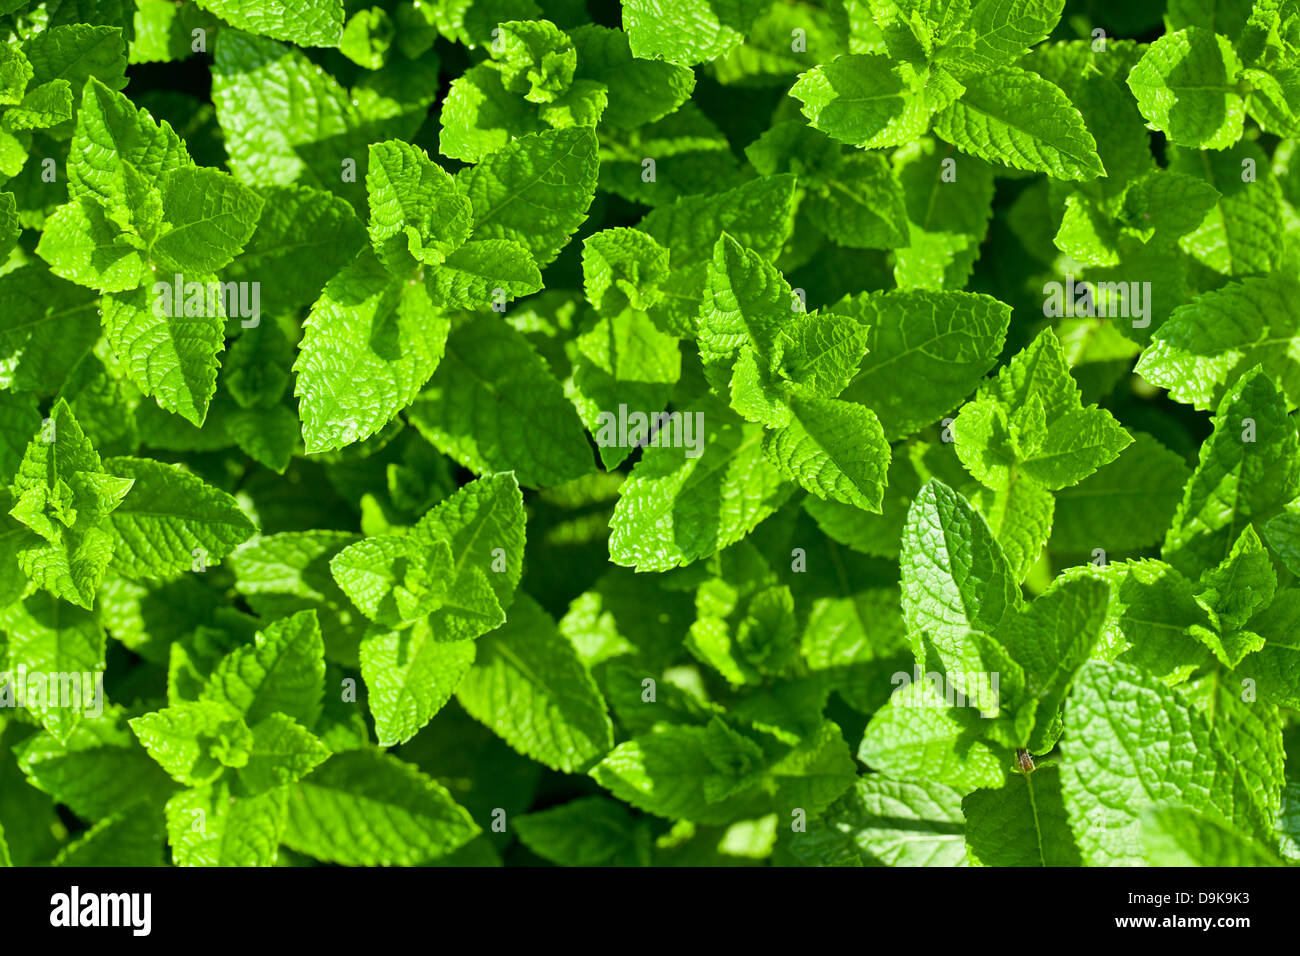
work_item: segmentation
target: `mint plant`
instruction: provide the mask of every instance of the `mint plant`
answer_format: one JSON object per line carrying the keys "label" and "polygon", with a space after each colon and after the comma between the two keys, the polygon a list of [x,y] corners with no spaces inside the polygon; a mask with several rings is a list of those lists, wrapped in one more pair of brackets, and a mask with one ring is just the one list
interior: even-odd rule
{"label": "mint plant", "polygon": [[1078,0],[590,0],[138,0],[122,3],[0,2],[0,865],[1283,866],[1300,861],[1300,157],[1300,3],[1120,5]]}

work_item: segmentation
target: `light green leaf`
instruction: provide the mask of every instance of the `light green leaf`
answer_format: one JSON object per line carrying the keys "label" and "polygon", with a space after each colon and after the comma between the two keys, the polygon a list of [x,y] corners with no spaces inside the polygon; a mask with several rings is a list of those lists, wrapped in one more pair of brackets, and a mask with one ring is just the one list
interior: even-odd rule
{"label": "light green leaf", "polygon": [[308,47],[337,47],[341,41],[344,24],[344,5],[341,0],[266,0],[252,5],[234,0],[199,0],[199,6],[215,14],[241,30]]}
{"label": "light green leaf", "polygon": [[523,754],[563,773],[582,772],[613,746],[613,730],[602,695],[567,637],[561,634],[545,611],[525,594],[515,599],[505,624],[477,641],[477,653],[472,667],[456,689],[457,699],[466,710]]}
{"label": "light green leaf", "polygon": [[681,410],[683,417],[695,416],[695,435],[704,434],[703,450],[651,444],[623,486],[610,523],[609,551],[612,562],[642,571],[671,569],[711,555],[743,537],[785,501],[790,489],[779,472],[762,454],[763,427],[743,422],[718,401],[709,398]]}
{"label": "light green leaf", "polygon": [[983,518],[955,491],[934,478],[921,487],[909,510],[901,548],[902,589],[903,607],[910,632],[918,638],[923,634],[943,645],[962,643],[971,629],[990,632],[1022,606],[1018,582],[1011,571],[999,545]]}
{"label": "light green leaf", "polygon": [[248,763],[237,771],[239,783],[250,795],[262,793],[293,783],[307,775],[330,756],[331,752],[320,740],[290,717],[280,713],[272,713],[252,727],[253,739]]}
{"label": "light green leaf", "polygon": [[1025,672],[1027,697],[1037,699],[1038,704],[1033,733],[1026,744],[1032,753],[1046,753],[1053,745],[1052,725],[1077,671],[1089,657],[1100,635],[1108,610],[1110,592],[1105,582],[1094,578],[1061,579],[1036,599],[1020,614],[1003,622],[994,635]]}
{"label": "light green leaf", "polygon": [[47,731],[28,737],[16,751],[18,765],[32,786],[50,795],[84,819],[93,821],[106,817],[137,800],[160,804],[176,786],[158,764],[151,758],[128,728],[121,708],[106,706],[102,716],[84,718],[63,743]]}
{"label": "light green leaf", "polygon": [[479,473],[514,470],[521,484],[531,487],[561,484],[591,471],[594,465],[581,421],[557,381],[527,339],[490,313],[466,320],[452,331],[446,346],[446,355],[429,385],[416,400],[409,413],[412,421],[437,448]]}
{"label": "light green leaf", "polygon": [[60,399],[35,437],[28,444],[11,488],[14,502],[9,513],[33,532],[17,542],[17,560],[24,573],[43,589],[82,607],[91,608],[96,590],[113,555],[114,539],[103,519],[122,503],[133,482],[107,473],[64,400]]}
{"label": "light green leaf", "polygon": [[672,4],[661,0],[628,0],[623,5],[623,28],[629,39],[632,55],[647,60],[664,60],[684,67],[717,59],[744,41],[744,36],[766,4],[759,0],[676,0]]}
{"label": "light green leaf", "polygon": [[867,329],[867,354],[855,378],[841,396],[844,400],[862,403],[875,412],[891,441],[910,435],[953,409],[980,381],[993,366],[1003,346],[1012,309],[986,295],[962,292],[932,292],[916,290],[861,295],[843,300],[830,308],[833,314],[851,316]]}
{"label": "light green leaf", "polygon": [[179,303],[164,307],[173,296],[159,297],[162,288],[172,289],[172,281],[160,280],[158,290],[143,286],[132,291],[103,296],[100,307],[107,340],[133,382],[144,394],[153,396],[160,408],[179,415],[196,426],[203,425],[216,387],[218,356],[224,346],[224,320],[218,298],[217,309],[189,304],[214,297],[215,285],[205,277],[193,280],[200,283],[197,297],[185,290],[187,302],[183,314]]}
{"label": "light green leaf", "polygon": [[152,181],[168,171],[194,165],[181,139],[166,122],[156,123],[148,111],[136,107],[127,97],[114,91],[92,76],[87,81],[67,161],[68,196],[72,200],[87,198],[99,201],[111,209],[128,209],[127,168],[134,169]]}
{"label": "light green leaf", "polygon": [[199,566],[202,571],[215,564],[255,533],[253,524],[241,511],[235,499],[179,467],[139,458],[110,458],[103,464],[107,473],[133,482],[132,489],[107,520],[114,537],[113,570],[129,578],[164,577]]}
{"label": "light green leaf", "polygon": [[930,779],[895,780],[878,773],[860,776],[853,788],[829,808],[823,818],[789,839],[791,852],[806,863],[826,866],[966,866],[960,791]]}
{"label": "light green leaf", "polygon": [[1176,692],[1144,672],[1128,666],[1090,661],[1081,671],[1066,708],[1062,753],[1062,790],[1071,825],[1086,865],[1133,865],[1145,862],[1141,816],[1150,807],[1176,805],[1213,809],[1234,824],[1250,820],[1250,805],[1238,806],[1222,789],[1235,773],[1233,761],[1199,712],[1190,708]]}
{"label": "light green leaf", "polygon": [[423,283],[404,282],[392,276],[368,249],[328,283],[305,323],[296,370],[295,396],[299,397],[305,447],[309,454],[340,448],[374,435],[414,399],[442,360],[449,322],[433,305]]}
{"label": "light green leaf", "polygon": [[791,401],[791,424],[765,434],[763,454],[789,478],[820,498],[840,501],[873,512],[880,512],[890,455],[889,446],[879,422],[868,408],[841,400],[806,398]]}
{"label": "light green leaf", "polygon": [[1136,98],[1139,108],[1151,127],[1164,132],[1174,143],[1194,149],[1222,149],[1232,146],[1242,136],[1245,104],[1235,88],[1241,65],[1227,39],[1201,27],[1190,28],[1165,34],[1147,48],[1141,60],[1129,74],[1128,85]]}
{"label": "light green leaf", "polygon": [[130,727],[153,759],[177,781],[187,786],[202,786],[213,782],[229,768],[243,767],[248,763],[253,743],[252,733],[235,708],[224,702],[206,700],[197,702],[184,702],[129,720]]}
{"label": "light green leaf", "polygon": [[589,774],[619,799],[645,812],[673,820],[682,819],[705,825],[721,825],[764,812],[764,802],[756,788],[763,757],[759,747],[715,718],[708,726],[661,725],[652,732],[622,743],[611,751]]}
{"label": "light green leaf", "polygon": [[459,849],[481,832],[466,810],[454,801],[443,787],[410,764],[377,751],[357,750],[337,754],[291,789],[288,801],[288,816],[283,841],[290,848],[322,861],[347,865],[416,865]]}
{"label": "light green leaf", "polygon": [[58,741],[65,742],[84,719],[97,715],[104,705],[105,632],[90,612],[45,594],[35,594],[0,610],[0,629],[6,633],[5,673],[0,686],[7,684],[13,701],[9,706],[20,706],[32,714]]}
{"label": "light green leaf", "polygon": [[1034,73],[1014,67],[999,67],[962,78],[967,91],[935,116],[935,133],[968,154],[1017,169],[1044,172],[1057,179],[1087,181],[1105,174],[1094,140],[1081,115],[1061,89]]}
{"label": "light green leaf", "polygon": [[1091,553],[1096,547],[1111,553],[1159,544],[1182,497],[1182,491],[1191,473],[1181,456],[1169,450],[1145,432],[1135,431],[1133,444],[1122,451],[1117,459],[1075,485],[1058,491],[1051,540],[1053,550]]}
{"label": "light green leaf", "polygon": [[1271,846],[1251,838],[1235,828],[1209,815],[1188,807],[1151,807],[1142,817],[1142,839],[1149,863],[1154,866],[1253,867],[1285,865]]}
{"label": "light green leaf", "polygon": [[695,74],[684,66],[632,56],[627,33],[595,24],[585,24],[572,30],[570,36],[578,55],[575,79],[593,81],[603,84],[608,92],[608,105],[602,117],[602,123],[614,129],[633,129],[655,121],[672,112],[688,99],[695,86]]}
{"label": "light green leaf", "polygon": [[530,251],[540,268],[549,265],[585,219],[595,190],[597,174],[596,140],[594,131],[583,126],[530,134],[486,156],[481,163],[460,172],[456,178],[458,190],[473,204],[474,239],[508,239],[518,242]]}
{"label": "light green leaf", "polygon": [[604,796],[597,795],[575,799],[561,805],[521,816],[514,820],[520,841],[532,852],[560,866],[633,866],[650,864],[650,831],[627,807]]}
{"label": "light green leaf", "polygon": [[909,65],[877,54],[840,55],[801,75],[789,94],[802,102],[802,112],[813,126],[841,142],[868,149],[905,145],[925,133],[934,108],[921,93],[919,79]]}
{"label": "light green leaf", "polygon": [[[503,622],[502,612],[508,610],[521,576],[524,553],[525,521],[523,502],[517,481],[512,474],[496,474],[468,483],[427,513],[411,532],[426,548],[441,540],[449,544],[454,560],[454,576],[449,579],[442,605],[430,616],[430,628],[438,641],[459,641],[475,638]],[[486,605],[493,595],[496,599],[489,615]]]}
{"label": "light green leaf", "polygon": [[1059,767],[1045,766],[1027,774],[1014,774],[1006,786],[996,790],[977,790],[965,796],[961,804],[966,823],[966,843],[971,856],[985,866],[1080,866],[1080,857],[1072,835],[1062,799]]}
{"label": "light green leaf", "polygon": [[218,784],[184,790],[174,795],[166,804],[167,830],[173,865],[183,867],[200,866],[229,867],[274,866],[284,828],[286,795],[285,790],[271,790],[256,796],[232,796],[226,786]]}
{"label": "light green leaf", "polygon": [[503,239],[472,240],[446,256],[442,264],[426,266],[426,282],[431,301],[440,309],[482,309],[487,305],[498,311],[508,300],[539,291],[542,287],[541,275],[529,251],[518,242]]}
{"label": "light green leaf", "polygon": [[223,269],[242,251],[254,231],[264,203],[259,195],[227,174],[208,168],[181,167],[164,172],[160,184],[164,229],[151,246],[150,255],[158,267],[178,272],[205,275]]}
{"label": "light green leaf", "polygon": [[272,713],[280,713],[295,720],[306,728],[313,728],[321,712],[325,673],[324,654],[319,626],[313,611],[303,611],[270,624],[258,632],[253,644],[240,646],[217,664],[202,690],[201,701],[223,704],[254,727]]}
{"label": "light green leaf", "polygon": [[990,488],[1002,488],[1023,475],[1054,491],[1075,484],[1112,460],[1133,440],[1110,413],[1093,405],[1083,406],[1078,387],[1073,381],[1062,346],[1049,327],[1021,352],[963,409],[953,424],[957,454],[972,475]]}
{"label": "light green leaf", "polygon": [[426,620],[404,630],[373,629],[361,643],[361,668],[368,692],[368,706],[373,717],[380,746],[390,746],[410,740],[450,700],[475,660],[477,644],[471,640],[449,641],[437,639]]}
{"label": "light green leaf", "polygon": [[370,211],[369,232],[372,244],[379,259],[397,274],[409,273],[412,259],[420,263],[440,263],[470,236],[472,211],[469,201],[457,192],[454,179],[416,146],[398,141],[370,144],[366,180]]}
{"label": "light green leaf", "polygon": [[895,692],[888,703],[874,714],[867,726],[857,753],[858,759],[881,773],[900,779],[920,778],[946,784],[964,792],[980,787],[1000,787],[1005,779],[1011,755],[1009,750],[998,751],[981,739],[988,722],[976,708],[948,706],[941,697],[936,700],[928,684],[912,682]]}
{"label": "light green leaf", "polygon": [[1287,414],[1285,397],[1262,370],[1250,370],[1225,394],[1213,419],[1214,431],[1200,448],[1199,459],[1165,539],[1162,552],[1165,559],[1191,579],[1225,559],[1247,523],[1264,524],[1300,493],[1300,446],[1294,421]]}
{"label": "light green leaf", "polygon": [[1282,388],[1291,404],[1300,403],[1300,364],[1295,354],[1300,343],[1300,281],[1281,273],[1229,283],[1175,309],[1169,319],[1155,332],[1135,371],[1153,384],[1169,389],[1170,397],[1205,411],[1216,408],[1226,393],[1247,371],[1258,365]]}

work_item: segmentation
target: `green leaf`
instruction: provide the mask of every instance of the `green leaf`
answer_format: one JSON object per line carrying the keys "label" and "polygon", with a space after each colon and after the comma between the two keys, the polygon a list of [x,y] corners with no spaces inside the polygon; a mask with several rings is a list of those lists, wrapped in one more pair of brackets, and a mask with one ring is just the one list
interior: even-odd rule
{"label": "green leaf", "polygon": [[890,249],[908,243],[907,214],[903,192],[884,157],[862,152],[846,158],[842,167],[835,172],[824,189],[809,195],[803,208],[833,242],[843,246],[867,249]]}
{"label": "green leaf", "polygon": [[920,778],[946,784],[964,792],[980,787],[999,787],[1005,780],[1009,751],[999,752],[982,739],[987,722],[977,709],[944,705],[943,698],[934,699],[928,684],[912,682],[895,692],[888,703],[874,714],[867,726],[857,752],[857,758],[879,772],[895,778]]}
{"label": "green leaf", "polygon": [[255,528],[232,497],[178,467],[140,458],[112,458],[103,463],[107,473],[132,482],[131,490],[107,519],[114,537],[113,570],[129,578],[164,577],[198,567],[201,571],[218,562],[254,533]]}
{"label": "green leaf", "polygon": [[454,179],[417,147],[397,140],[370,145],[366,179],[370,211],[369,232],[372,244],[379,259],[397,274],[410,270],[411,258],[420,263],[440,263],[470,237],[472,210],[468,199],[457,192]]}
{"label": "green leaf", "polygon": [[1250,369],[1259,365],[1282,389],[1292,405],[1300,401],[1300,365],[1292,354],[1300,337],[1300,312],[1295,302],[1300,283],[1284,273],[1230,283],[1174,310],[1169,319],[1155,332],[1135,371],[1153,384],[1169,389],[1170,397],[1203,410],[1215,410],[1226,393]]}
{"label": "green leaf", "polygon": [[1045,765],[1031,773],[1013,775],[1006,787],[996,790],[977,790],[965,796],[961,804],[966,823],[966,841],[970,855],[985,866],[1080,866],[1079,850],[1074,843],[1062,798],[1059,768]]}
{"label": "green leaf", "polygon": [[784,501],[789,491],[779,472],[762,454],[763,428],[741,421],[718,401],[706,400],[699,405],[682,408],[683,421],[694,415],[696,437],[704,432],[703,449],[650,445],[622,487],[610,524],[609,553],[613,563],[643,571],[671,569],[704,558],[741,539]]}
{"label": "green leaf", "polygon": [[1240,64],[1227,38],[1198,26],[1163,35],[1149,46],[1140,61],[1129,74],[1128,85],[1137,100],[1139,108],[1151,127],[1164,132],[1173,143],[1196,149],[1222,149],[1232,146],[1242,135],[1245,105],[1236,88]]}
{"label": "green leaf", "polygon": [[1110,413],[1093,405],[1084,407],[1058,338],[1049,327],[1015,357],[975,399],[965,405],[953,424],[958,455],[971,474],[990,488],[1003,488],[1023,475],[1054,491],[1075,484],[1116,458],[1132,439]]}
{"label": "green leaf", "polygon": [[506,145],[456,176],[458,190],[473,204],[473,239],[507,239],[520,243],[532,254],[539,267],[548,266],[585,219],[595,190],[597,165],[595,133],[589,128],[577,127],[535,133]]}
{"label": "green leaf", "polygon": [[392,276],[373,254],[367,251],[329,281],[305,323],[296,370],[295,394],[299,399],[307,454],[329,451],[360,441],[376,433],[413,400],[442,360],[449,322],[435,307],[423,283],[405,282]]}
{"label": "green leaf", "polygon": [[436,447],[478,473],[514,470],[520,483],[530,487],[554,485],[577,478],[593,469],[591,453],[578,415],[544,361],[523,336],[503,324],[495,315],[482,315],[459,324],[447,339],[446,354],[436,374],[409,411],[411,420]]}
{"label": "green leaf", "polygon": [[803,104],[801,108],[811,125],[843,143],[869,149],[905,145],[925,133],[934,108],[921,93],[919,79],[909,65],[875,54],[840,55],[801,75],[789,93]]}
{"label": "green leaf", "polygon": [[614,468],[633,452],[631,442],[621,443],[616,433],[608,436],[611,424],[617,430],[618,408],[649,411],[666,408],[672,389],[681,375],[681,356],[677,339],[658,330],[647,315],[633,309],[626,309],[616,315],[600,318],[590,330],[575,338],[566,348],[573,370],[572,378],[566,385],[566,391],[588,429],[596,436],[601,462],[607,470]]}
{"label": "green leaf", "polygon": [[[442,606],[432,613],[429,624],[437,640],[458,641],[475,638],[503,622],[502,613],[508,610],[521,576],[524,553],[525,521],[522,495],[514,475],[498,474],[472,481],[427,513],[411,532],[426,547],[439,540],[449,544],[454,560],[454,576],[448,581]],[[495,598],[490,615],[485,609],[486,601]]]}
{"label": "green leaf", "polygon": [[623,5],[623,27],[635,57],[647,60],[665,60],[685,67],[717,59],[742,42],[745,34],[765,5],[761,0],[683,0],[670,4],[660,0],[628,0]]}
{"label": "green leaf", "polygon": [[1110,596],[1109,587],[1101,580],[1082,577],[1060,581],[1036,599],[1020,614],[1005,621],[994,636],[1025,671],[1026,695],[1039,701],[1034,728],[1026,746],[1034,753],[1044,753],[1055,743],[1051,733],[1059,709],[1078,670],[1089,657],[1100,635],[1107,613]]}
{"label": "green leaf", "polygon": [[[1214,611],[1224,634],[1244,627],[1255,613],[1268,607],[1275,595],[1277,581],[1269,555],[1252,526],[1247,525],[1227,556],[1217,567],[1207,570],[1197,583],[1197,599]],[[1230,659],[1224,655],[1223,648],[1211,646],[1225,667],[1230,669],[1236,667],[1241,658]]]}
{"label": "green leaf", "polygon": [[859,295],[831,306],[833,314],[851,316],[867,329],[867,353],[855,378],[841,395],[844,400],[862,403],[875,412],[891,441],[903,438],[938,420],[970,393],[993,366],[1003,346],[1011,314],[1009,307],[985,295],[962,292],[932,292],[918,290]]}
{"label": "green leaf", "polygon": [[499,61],[502,78],[507,88],[533,103],[551,103],[560,97],[572,83],[577,63],[577,54],[573,44],[565,33],[548,20],[517,20],[503,23],[492,49],[493,56]]}
{"label": "green leaf", "polygon": [[159,804],[176,786],[129,731],[121,707],[105,707],[103,716],[83,718],[63,743],[48,731],[26,738],[16,752],[19,766],[32,786],[50,795],[84,819],[93,821],[105,818],[137,800]]}
{"label": "green leaf", "polygon": [[532,852],[560,866],[627,866],[650,865],[649,831],[623,804],[599,795],[575,799],[561,805],[519,817],[515,822],[520,841]]}
{"label": "green leaf", "polygon": [[25,708],[59,741],[66,743],[76,727],[87,717],[97,715],[104,706],[105,633],[91,613],[45,594],[36,594],[14,603],[0,611],[0,628],[7,634],[6,672],[5,681],[16,705]]}
{"label": "green leaf", "polygon": [[827,866],[966,866],[961,793],[944,784],[922,778],[906,781],[896,780],[877,773],[860,776],[851,790],[827,810],[821,821],[811,825],[806,833],[795,834],[790,841],[791,852],[806,863]]}
{"label": "green leaf", "polygon": [[356,750],[337,754],[291,789],[288,800],[288,813],[283,842],[291,848],[321,861],[350,865],[416,865],[457,850],[481,832],[466,810],[453,800],[446,789],[408,763],[376,751]]}
{"label": "green leaf", "polygon": [[679,197],[675,202],[652,210],[637,226],[670,251],[671,273],[664,286],[665,300],[652,313],[664,330],[673,334],[693,336],[708,269],[721,233],[726,232],[742,246],[770,260],[776,256],[793,229],[796,177],[784,174],[759,179],[715,195]]}
{"label": "green leaf", "polygon": [[683,819],[702,824],[727,824],[761,809],[763,803],[755,789],[763,755],[758,746],[716,719],[706,727],[663,725],[651,732],[618,745],[589,774],[616,797],[647,813],[671,819]]}
{"label": "green leaf", "polygon": [[1148,860],[1155,866],[1255,867],[1285,865],[1271,847],[1208,815],[1187,807],[1158,807],[1147,810],[1142,819],[1142,837]]}
{"label": "green leaf", "polygon": [[229,768],[243,767],[249,762],[254,736],[235,708],[223,702],[206,700],[198,702],[185,702],[129,720],[130,727],[153,759],[177,781],[188,786],[202,786],[213,782]]}
{"label": "green leaf", "polygon": [[659,286],[669,275],[669,252],[648,234],[639,230],[621,227],[600,231],[584,240],[582,254],[584,285],[587,300],[599,311],[607,315],[616,315],[628,306],[638,310],[645,310],[656,304],[661,297]]}
{"label": "green leaf", "polygon": [[1116,605],[1110,615],[1121,642],[1106,659],[1117,656],[1124,663],[1136,665],[1172,683],[1184,679],[1201,664],[1208,662],[1207,639],[1215,633],[1217,624],[1211,612],[1195,598],[1194,585],[1175,569],[1159,561],[1146,560],[1114,566],[1118,577],[1115,592]]}
{"label": "green leaf", "polygon": [[446,582],[454,567],[451,550],[445,541],[435,542],[431,548],[412,534],[372,536],[349,546],[330,559],[330,569],[340,588],[367,617],[382,626],[397,627],[409,624],[427,615],[439,606],[446,593]]}
{"label": "green leaf", "polygon": [[165,830],[162,813],[155,810],[142,811],[138,806],[101,820],[62,848],[52,865],[58,867],[160,867],[164,865],[162,852]]}
{"label": "green leaf", "polygon": [[500,69],[495,63],[483,63],[472,67],[453,81],[440,111],[439,150],[447,156],[469,162],[478,162],[488,155],[520,137],[545,130],[548,125],[541,119],[537,107],[531,105],[505,87]]}
{"label": "green leaf", "polygon": [[934,478],[923,486],[909,509],[901,549],[903,607],[910,631],[915,635],[925,634],[940,642],[961,642],[970,629],[993,632],[1002,621],[1020,609],[1022,603],[1017,581],[988,525],[958,493]]}
{"label": "green leaf", "polygon": [[1123,665],[1091,661],[1082,669],[1066,709],[1062,753],[1062,794],[1084,863],[1095,865],[1127,865],[1144,862],[1142,815],[1148,808],[1174,805],[1214,809],[1231,823],[1249,822],[1250,808],[1236,805],[1221,789],[1234,776],[1233,761],[1199,712],[1190,708],[1175,692],[1142,671]]}
{"label": "green leaf", "polygon": [[960,59],[963,66],[979,71],[1001,65],[1014,63],[1031,48],[1049,36],[1059,21],[1065,5],[1063,0],[979,0],[973,7],[969,28],[974,37],[971,48],[960,52]]}
{"label": "green leaf", "polygon": [[331,755],[330,750],[316,737],[291,718],[279,713],[271,713],[252,728],[253,738],[248,763],[238,770],[238,783],[251,794],[258,794],[290,784],[307,775]]}
{"label": "green leaf", "polygon": [[24,573],[41,587],[81,607],[90,608],[96,590],[113,555],[115,539],[105,524],[105,517],[119,506],[132,486],[132,479],[115,477],[104,470],[99,457],[74,418],[66,402],[60,399],[35,437],[28,444],[11,489],[14,501],[10,514],[33,532],[18,542],[17,560]]}
{"label": "green leaf", "polygon": [[327,658],[355,666],[357,659],[357,646],[366,622],[331,577],[329,563],[332,557],[359,538],[347,532],[315,531],[300,533],[287,533],[255,538],[242,545],[229,555],[227,561],[236,578],[235,588],[257,614],[268,620],[286,617],[303,610],[313,610],[318,617]]}
{"label": "green leaf", "polygon": [[424,620],[404,630],[373,629],[361,643],[361,668],[368,692],[368,705],[374,719],[379,746],[390,746],[410,740],[451,698],[474,663],[477,645],[471,640],[449,641],[439,639]]}
{"label": "green leaf", "polygon": [[970,155],[1023,170],[1044,172],[1056,179],[1086,181],[1105,175],[1095,142],[1078,111],[1061,89],[1032,72],[1004,66],[963,77],[966,92],[935,116],[935,133]]}
{"label": "green leaf", "polygon": [[614,129],[633,129],[655,121],[672,112],[686,100],[694,89],[695,75],[685,66],[645,59],[632,54],[627,33],[595,24],[584,24],[569,32],[577,53],[575,80],[593,81],[606,86],[609,104],[602,116],[602,123]]}
{"label": "green leaf", "polygon": [[[258,191],[265,201],[256,229],[246,244],[243,252],[222,274],[227,281],[257,283],[263,312],[272,315],[289,312],[314,302],[328,279],[353,260],[364,244],[366,232],[352,207],[345,200],[326,192],[306,186],[264,186]],[[261,281],[263,276],[275,276],[275,283]]]}
{"label": "green leaf", "polygon": [[[154,284],[102,297],[100,307],[108,343],[135,385],[145,394],[153,396],[162,409],[179,415],[196,426],[202,426],[216,390],[218,355],[224,347],[224,323],[217,284],[204,279],[188,280],[181,287],[186,301],[182,314],[179,295],[170,294],[177,279],[169,277]],[[217,309],[203,303],[216,299]]]}
{"label": "green leaf", "polygon": [[531,598],[521,595],[514,600],[506,624],[477,641],[477,652],[472,666],[456,689],[457,699],[464,708],[518,751],[554,769],[567,773],[582,772],[613,746],[613,730],[603,698],[570,641],[555,626],[554,621]]}
{"label": "green leaf", "polygon": [[1164,541],[1163,557],[1192,579],[1225,559],[1247,523],[1263,524],[1300,493],[1300,448],[1293,420],[1287,415],[1285,398],[1263,371],[1255,370],[1246,373],[1223,397],[1213,421],[1214,431],[1200,449],[1199,459]]}
{"label": "green leaf", "polygon": [[1090,553],[1097,547],[1109,553],[1153,546],[1161,542],[1182,496],[1182,491],[1191,473],[1181,456],[1171,451],[1145,432],[1133,432],[1134,443],[1122,451],[1117,459],[1075,485],[1057,492],[1054,522],[1050,533],[1053,550]]}
{"label": "green leaf", "polygon": [[253,644],[238,647],[216,665],[202,690],[201,701],[221,705],[241,717],[249,726],[256,726],[273,713],[279,713],[295,720],[306,728],[313,728],[321,712],[325,673],[324,652],[318,623],[312,611],[302,611],[267,626],[258,632]]}
{"label": "green leaf", "polygon": [[225,20],[241,30],[309,47],[337,47],[341,41],[344,24],[344,4],[339,0],[269,0],[252,6],[232,0],[199,0],[199,5]]}
{"label": "green leaf", "polygon": [[496,310],[509,299],[539,291],[542,287],[541,275],[530,253],[517,242],[503,239],[472,240],[450,254],[442,264],[426,267],[427,288],[432,302],[440,309],[478,309],[491,304]]}
{"label": "green leaf", "polygon": [[184,167],[165,172],[160,185],[163,216],[167,227],[152,244],[150,254],[160,267],[181,272],[208,274],[224,268],[241,252],[254,231],[264,203],[259,195],[230,176],[215,170]]}
{"label": "green leaf", "polygon": [[792,400],[790,424],[765,434],[763,454],[789,478],[820,498],[839,501],[873,512],[880,512],[890,454],[883,430],[873,413],[863,406],[838,400],[809,398]]}
{"label": "green leaf", "polygon": [[227,867],[274,866],[284,829],[286,794],[284,790],[272,790],[256,796],[231,796],[227,788],[219,784],[183,790],[173,796],[166,804],[167,830],[173,865],[182,867],[197,866]]}

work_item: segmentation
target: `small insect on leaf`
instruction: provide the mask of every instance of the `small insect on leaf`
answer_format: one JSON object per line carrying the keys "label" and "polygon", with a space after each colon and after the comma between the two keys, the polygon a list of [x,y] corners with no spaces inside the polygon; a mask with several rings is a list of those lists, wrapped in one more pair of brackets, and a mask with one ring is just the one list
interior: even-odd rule
{"label": "small insect on leaf", "polygon": [[1032,757],[1026,749],[1017,748],[1017,759],[1019,768],[1021,773],[1027,775],[1031,773],[1035,770],[1035,765]]}

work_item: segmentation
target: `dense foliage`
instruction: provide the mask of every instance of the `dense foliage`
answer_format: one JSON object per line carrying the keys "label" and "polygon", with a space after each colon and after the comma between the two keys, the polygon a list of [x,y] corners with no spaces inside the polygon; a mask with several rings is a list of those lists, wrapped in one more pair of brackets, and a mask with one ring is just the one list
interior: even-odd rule
{"label": "dense foliage", "polygon": [[1300,859],[1300,772],[1293,762],[1300,672],[1300,1],[1169,0],[1168,6],[1079,0],[376,0],[0,0],[0,781],[0,863],[94,865],[593,865],[1278,865]]}

